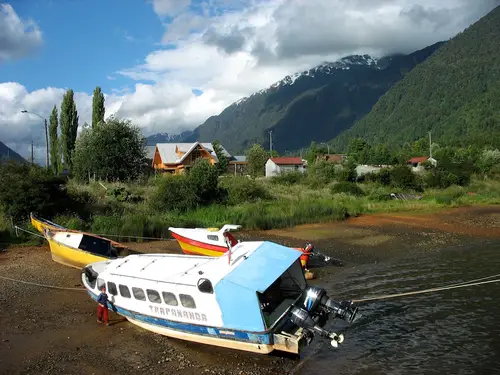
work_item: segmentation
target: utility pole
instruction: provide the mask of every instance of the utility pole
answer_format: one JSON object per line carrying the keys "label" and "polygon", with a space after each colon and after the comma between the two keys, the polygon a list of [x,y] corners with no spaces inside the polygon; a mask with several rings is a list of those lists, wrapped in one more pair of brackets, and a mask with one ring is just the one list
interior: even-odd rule
{"label": "utility pole", "polygon": [[429,158],[432,159],[432,146],[431,135],[431,131],[429,131],[428,135],[429,133]]}
{"label": "utility pole", "polygon": [[33,166],[34,162],[34,148],[33,141],[31,141],[31,163]]}
{"label": "utility pole", "polygon": [[[21,113],[32,114],[37,116],[43,120],[44,122],[45,133],[46,143],[46,169],[48,170],[50,166],[49,165],[49,146],[48,137],[47,120],[39,114],[30,112],[26,110],[22,110]],[[33,160],[33,140],[32,142],[32,162]]]}

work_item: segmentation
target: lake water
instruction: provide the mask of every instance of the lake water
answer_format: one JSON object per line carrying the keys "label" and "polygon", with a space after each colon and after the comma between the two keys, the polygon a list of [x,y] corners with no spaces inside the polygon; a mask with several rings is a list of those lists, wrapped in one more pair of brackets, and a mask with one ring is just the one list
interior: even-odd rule
{"label": "lake water", "polygon": [[[361,317],[349,326],[341,321],[335,321],[330,328],[345,334],[345,341],[336,349],[332,348],[326,339],[316,338],[307,350],[304,361],[295,373],[302,374],[376,375],[417,374],[500,374],[500,282],[483,285],[359,304]],[[358,299],[374,295],[398,293],[458,283],[500,273],[500,242],[491,241],[481,245],[444,249],[379,264],[354,267],[328,277],[320,282],[334,299]]]}

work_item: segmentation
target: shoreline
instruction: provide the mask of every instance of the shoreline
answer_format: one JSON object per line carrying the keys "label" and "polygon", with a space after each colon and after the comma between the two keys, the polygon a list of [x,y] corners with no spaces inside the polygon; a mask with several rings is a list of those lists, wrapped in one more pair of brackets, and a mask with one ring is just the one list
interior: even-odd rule
{"label": "shoreline", "polygon": [[[108,327],[96,324],[96,306],[84,292],[59,291],[0,280],[0,324],[4,328],[0,334],[0,373],[34,373],[137,374],[149,371],[191,375],[203,373],[226,375],[287,374],[299,364],[297,360],[278,353],[264,356],[196,344],[160,336],[136,327],[115,314],[111,314],[112,325]],[[287,245],[302,245],[308,239],[321,251],[345,262],[345,267],[330,266],[312,269],[318,276],[311,284],[322,284],[322,280],[342,280],[342,275],[353,267],[367,267],[382,262],[390,262],[398,258],[416,254],[416,259],[430,251],[442,251],[452,247],[480,246],[486,241],[500,241],[500,206],[467,207],[432,213],[400,213],[365,215],[340,222],[302,225],[291,229],[260,231],[244,231],[236,237],[245,240],[266,239]],[[47,243],[37,247],[9,247],[7,251],[0,253],[0,274],[22,280],[68,287],[80,286],[79,271],[51,261]],[[134,244],[146,252],[153,246],[163,251],[181,251],[175,240]],[[103,353],[108,360],[96,366],[93,360]]]}

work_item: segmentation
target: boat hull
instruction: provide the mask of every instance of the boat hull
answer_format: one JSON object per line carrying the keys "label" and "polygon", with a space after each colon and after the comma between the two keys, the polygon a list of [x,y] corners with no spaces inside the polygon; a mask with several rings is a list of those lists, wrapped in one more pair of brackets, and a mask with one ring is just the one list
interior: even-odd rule
{"label": "boat hull", "polygon": [[38,218],[32,214],[30,214],[30,219],[32,226],[36,228],[40,233],[44,233],[44,230],[47,229],[52,231],[59,230],[63,230],[67,229],[61,226],[43,219]]}
{"label": "boat hull", "polygon": [[52,259],[56,262],[67,266],[75,268],[80,269],[91,263],[109,260],[109,257],[100,256],[78,249],[73,248],[62,244],[56,241],[48,239]]}
{"label": "boat hull", "polygon": [[[210,327],[179,322],[157,318],[137,313],[109,304],[108,307],[120,315],[124,317],[130,322],[146,330],[169,337],[182,340],[232,349],[246,351],[261,354],[268,354],[277,349],[272,342],[273,333],[251,333],[229,330],[221,328]],[[91,291],[87,290],[91,298],[95,301],[97,301],[98,296]],[[280,350],[289,351],[298,354],[298,344],[296,350],[288,350],[280,345]]]}
{"label": "boat hull", "polygon": [[172,236],[177,240],[182,250],[186,254],[193,255],[216,256],[221,256],[227,251],[227,247],[213,245],[185,237],[176,233],[172,232]]}

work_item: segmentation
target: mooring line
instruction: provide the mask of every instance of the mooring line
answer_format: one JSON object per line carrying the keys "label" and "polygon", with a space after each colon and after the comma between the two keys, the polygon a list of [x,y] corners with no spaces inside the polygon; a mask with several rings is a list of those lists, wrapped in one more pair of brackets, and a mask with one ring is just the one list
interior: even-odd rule
{"label": "mooring line", "polygon": [[17,231],[20,230],[33,235],[42,238],[46,239],[45,238],[44,236],[34,232],[27,230],[23,228],[19,227],[17,225],[13,227],[16,229],[16,236],[19,237]]}
{"label": "mooring line", "polygon": [[352,302],[356,303],[386,299],[399,297],[426,293],[454,289],[480,285],[492,283],[500,282],[500,279],[496,279],[494,280],[485,281],[479,282],[471,282],[440,287],[432,288],[416,291],[385,295],[370,297],[356,300],[352,300]]}
{"label": "mooring line", "polygon": [[25,281],[2,276],[0,276],[0,279],[2,279],[20,283],[31,285],[48,288],[54,289],[65,290],[81,291],[85,291],[87,290],[82,287],[83,288],[67,287],[63,287],[45,284],[36,283],[32,282]]}

